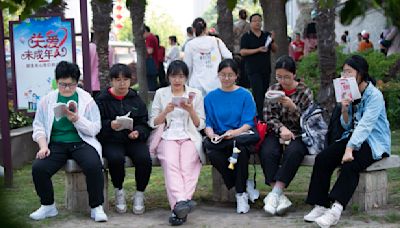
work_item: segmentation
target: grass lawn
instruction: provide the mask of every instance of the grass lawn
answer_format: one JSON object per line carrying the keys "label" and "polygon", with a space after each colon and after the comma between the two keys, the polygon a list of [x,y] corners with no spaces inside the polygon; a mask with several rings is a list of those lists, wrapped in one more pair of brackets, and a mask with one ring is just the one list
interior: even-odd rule
{"label": "grass lawn", "polygon": [[[37,209],[40,204],[33,185],[31,174],[31,165],[29,164],[24,167],[14,172],[14,187],[8,189],[0,188],[1,192],[0,205],[2,206],[0,210],[0,224],[7,220],[17,227],[43,227],[55,221],[84,216],[89,216],[76,213],[71,213],[65,210],[64,201],[64,172],[60,171],[53,177],[53,181],[56,203],[60,213],[55,219],[33,222],[28,216],[33,210]],[[373,215],[358,212],[357,208],[349,208],[354,219],[365,220],[377,220],[386,223],[400,223],[400,168],[388,170],[389,190],[389,199],[388,212],[380,216]],[[163,174],[160,167],[153,167],[150,183],[146,191],[146,209],[161,208],[169,209],[168,203],[165,190]],[[309,208],[304,202],[307,193],[311,172],[311,167],[301,167],[294,180],[286,191],[290,197],[295,207],[305,210]],[[211,166],[204,166],[202,170],[198,186],[194,198],[198,203],[207,204],[213,204],[212,200],[212,185]],[[128,194],[129,200],[134,190],[134,168],[129,168],[125,179],[124,186]],[[261,193],[263,198],[270,189],[264,183],[261,167],[257,165],[257,187]],[[400,131],[392,131],[392,154],[400,155]],[[114,190],[110,181],[109,186],[110,207],[113,207],[114,194]],[[263,204],[262,200],[260,200],[251,208],[262,209]],[[249,165],[250,177],[252,177],[253,167]]]}

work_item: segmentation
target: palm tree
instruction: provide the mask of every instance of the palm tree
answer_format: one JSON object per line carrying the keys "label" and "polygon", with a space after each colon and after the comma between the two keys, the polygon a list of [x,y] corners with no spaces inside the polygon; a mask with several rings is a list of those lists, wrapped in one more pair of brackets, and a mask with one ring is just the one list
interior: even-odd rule
{"label": "palm tree", "polygon": [[285,7],[287,0],[260,0],[260,4],[263,11],[264,29],[266,31],[275,31],[275,41],[278,46],[278,49],[274,56],[277,58],[283,55],[288,55],[287,24],[286,12]]}
{"label": "palm tree", "polygon": [[130,14],[132,21],[132,29],[134,37],[134,42],[137,55],[137,72],[138,82],[140,86],[140,90],[139,92],[141,97],[145,103],[148,103],[148,90],[146,74],[146,58],[147,52],[145,44],[145,40],[143,36],[144,30],[144,17],[146,4],[146,0],[131,0],[127,5],[130,10]]}
{"label": "palm tree", "polygon": [[229,50],[233,52],[233,21],[232,10],[228,8],[228,4],[227,0],[218,0],[217,3],[218,14],[217,25],[220,37],[226,45]]}
{"label": "palm tree", "polygon": [[316,24],[318,44],[319,65],[320,73],[320,88],[318,96],[318,100],[320,104],[328,110],[328,114],[324,118],[328,119],[335,105],[334,92],[332,80],[336,77],[336,61],[335,38],[335,11],[337,4],[337,0],[315,0],[315,4],[317,8],[318,15],[316,19]]}
{"label": "palm tree", "polygon": [[93,15],[93,30],[95,39],[96,47],[99,59],[99,73],[100,89],[104,88],[108,85],[108,81],[107,77],[109,73],[109,66],[108,53],[109,55],[108,49],[109,35],[111,28],[110,28],[112,20],[111,14],[113,7],[113,0],[92,0],[91,4]]}

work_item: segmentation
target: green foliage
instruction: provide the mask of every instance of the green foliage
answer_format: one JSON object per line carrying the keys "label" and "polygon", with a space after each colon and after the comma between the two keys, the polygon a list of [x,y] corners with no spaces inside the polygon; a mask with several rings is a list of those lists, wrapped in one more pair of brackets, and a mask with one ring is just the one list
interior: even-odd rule
{"label": "green foliage", "polygon": [[160,45],[161,45],[167,48],[169,46],[168,37],[172,35],[175,35],[179,44],[183,44],[185,39],[185,35],[178,25],[175,24],[173,18],[169,15],[161,11],[157,8],[152,8],[152,5],[147,5],[146,10],[145,21],[146,25],[150,27],[151,31],[154,35],[158,35],[160,39]]}
{"label": "green foliage", "polygon": [[[262,10],[260,6],[257,1],[253,0],[237,0],[235,6],[235,7],[232,12],[234,22],[238,20],[238,14],[240,9],[246,9],[248,13],[248,17],[249,16],[254,13],[260,13],[262,16]],[[217,23],[218,14],[217,9],[217,0],[212,0],[210,4],[208,9],[204,13],[202,16],[205,21],[207,22],[207,27],[211,28],[212,27],[216,27]],[[228,0],[228,5],[229,3],[230,5],[229,0]]]}
{"label": "green foliage", "polygon": [[346,25],[351,23],[354,19],[360,16],[364,16],[368,10],[373,8],[378,9],[382,9],[385,15],[395,26],[400,27],[400,5],[398,0],[384,0],[386,1],[378,0],[363,1],[355,0],[349,0],[344,3],[344,7],[340,11],[340,17],[341,23]]}
{"label": "green foliage", "polygon": [[[369,65],[369,73],[373,78],[379,82],[378,87],[382,92],[384,96],[387,108],[387,113],[389,121],[393,130],[400,127],[400,119],[397,117],[400,116],[400,73],[397,74],[395,78],[392,78],[388,83],[382,84],[381,80],[385,79],[386,81],[390,67],[394,65],[396,61],[400,61],[400,55],[393,55],[386,57],[378,51],[370,51],[359,53],[344,54],[341,50],[341,47],[338,47],[336,53],[337,57],[336,74],[339,75],[342,70],[342,66],[345,60],[353,54],[357,54],[363,56],[367,61]],[[312,90],[314,95],[318,94],[320,86],[320,71],[318,63],[318,56],[317,52],[314,52],[304,57],[297,67],[297,76],[302,79]]]}
{"label": "green foliage", "polygon": [[11,109],[9,115],[10,113],[9,120],[10,128],[13,129],[29,126],[32,124],[32,119],[31,117],[26,115],[22,112],[19,112],[11,111]]}
{"label": "green foliage", "polygon": [[129,41],[133,43],[134,43],[134,39],[132,29],[132,22],[131,18],[125,18],[123,22],[122,21],[123,28],[119,31],[118,36],[118,40],[121,41]]}

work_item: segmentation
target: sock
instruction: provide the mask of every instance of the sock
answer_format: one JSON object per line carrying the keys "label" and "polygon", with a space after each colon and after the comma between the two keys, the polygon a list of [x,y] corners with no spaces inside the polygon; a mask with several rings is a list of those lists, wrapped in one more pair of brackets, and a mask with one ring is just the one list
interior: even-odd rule
{"label": "sock", "polygon": [[138,191],[136,191],[135,195],[144,196],[144,192]]}
{"label": "sock", "polygon": [[279,196],[280,196],[284,193],[283,192],[282,188],[281,188],[274,186],[273,190],[272,188],[272,193],[274,193],[278,195]]}

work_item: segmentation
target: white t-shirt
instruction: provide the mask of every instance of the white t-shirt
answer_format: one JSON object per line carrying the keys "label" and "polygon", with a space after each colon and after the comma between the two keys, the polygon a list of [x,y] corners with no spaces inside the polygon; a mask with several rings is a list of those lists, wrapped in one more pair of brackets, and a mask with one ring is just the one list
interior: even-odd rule
{"label": "white t-shirt", "polygon": [[166,57],[166,61],[167,67],[172,61],[177,60],[180,58],[180,48],[176,45],[172,45],[174,46],[171,46],[167,53]]}
{"label": "white t-shirt", "polygon": [[163,133],[161,137],[165,140],[179,140],[188,139],[190,138],[185,128],[185,122],[187,122],[189,117],[189,113],[185,110],[181,108],[177,107],[170,113],[171,120],[170,123],[168,127]]}
{"label": "white t-shirt", "polygon": [[189,71],[189,80],[188,82],[189,86],[200,90],[204,96],[211,91],[216,89],[220,87],[220,82],[217,75],[218,66],[221,61],[221,54],[223,58],[232,58],[232,54],[227,48],[223,41],[218,38],[211,36],[200,36],[196,37],[187,43],[185,49],[184,62],[188,65]]}

